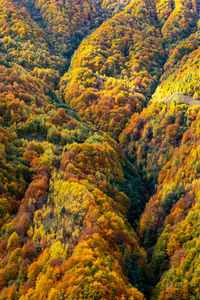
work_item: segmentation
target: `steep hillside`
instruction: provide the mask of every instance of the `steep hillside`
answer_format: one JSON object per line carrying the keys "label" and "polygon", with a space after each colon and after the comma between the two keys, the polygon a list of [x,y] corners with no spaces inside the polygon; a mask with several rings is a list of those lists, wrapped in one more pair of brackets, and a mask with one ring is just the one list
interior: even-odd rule
{"label": "steep hillside", "polygon": [[199,1],[195,0],[47,0],[0,0],[0,255],[0,299],[49,299],[160,299],[199,299],[199,239],[200,163],[200,107],[199,62],[200,52]]}
{"label": "steep hillside", "polygon": [[132,1],[123,12],[119,13],[99,27],[96,31],[83,41],[73,57],[69,71],[61,80],[61,90],[64,95],[65,102],[73,107],[82,116],[104,130],[111,132],[116,136],[122,131],[131,115],[136,111],[140,112],[143,106],[153,91],[161,73],[161,69],[164,58],[164,51],[161,39],[161,35],[156,18],[156,9],[154,3],[150,1]]}

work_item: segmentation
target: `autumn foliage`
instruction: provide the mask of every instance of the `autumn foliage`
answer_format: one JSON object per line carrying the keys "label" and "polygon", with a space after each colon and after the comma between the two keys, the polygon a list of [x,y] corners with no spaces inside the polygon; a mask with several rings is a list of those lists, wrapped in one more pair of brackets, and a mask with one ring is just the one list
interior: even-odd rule
{"label": "autumn foliage", "polygon": [[86,0],[0,0],[0,300],[47,299],[127,299],[131,300],[156,299],[199,299],[199,250],[200,152],[200,80],[199,62],[200,52],[199,2],[195,0]]}

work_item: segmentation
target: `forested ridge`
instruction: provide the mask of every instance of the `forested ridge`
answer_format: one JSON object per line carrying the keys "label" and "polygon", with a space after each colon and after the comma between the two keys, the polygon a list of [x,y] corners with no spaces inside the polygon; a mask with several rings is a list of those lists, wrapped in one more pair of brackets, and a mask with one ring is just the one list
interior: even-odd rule
{"label": "forested ridge", "polygon": [[130,299],[175,300],[200,299],[200,106],[200,1],[195,0],[0,0],[0,300],[31,299],[43,300],[66,299]]}

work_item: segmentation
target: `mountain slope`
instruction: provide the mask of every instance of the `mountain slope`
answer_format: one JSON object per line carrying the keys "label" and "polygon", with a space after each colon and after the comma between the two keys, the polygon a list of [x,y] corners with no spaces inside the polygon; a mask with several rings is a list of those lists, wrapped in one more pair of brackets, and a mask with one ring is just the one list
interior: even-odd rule
{"label": "mountain slope", "polygon": [[0,299],[198,299],[199,289],[199,219],[200,175],[199,50],[199,0],[134,0],[130,1],[52,0],[0,0],[0,152]]}
{"label": "mountain slope", "polygon": [[97,125],[104,130],[113,132],[114,135],[118,135],[124,127],[129,117],[136,111],[141,111],[141,107],[150,95],[156,84],[161,73],[161,68],[164,57],[164,51],[162,45],[160,32],[156,20],[156,13],[154,4],[149,1],[133,1],[125,10],[107,21],[82,43],[73,57],[69,71],[61,81],[61,90],[64,95],[66,103],[69,103],[74,108],[85,118]]}

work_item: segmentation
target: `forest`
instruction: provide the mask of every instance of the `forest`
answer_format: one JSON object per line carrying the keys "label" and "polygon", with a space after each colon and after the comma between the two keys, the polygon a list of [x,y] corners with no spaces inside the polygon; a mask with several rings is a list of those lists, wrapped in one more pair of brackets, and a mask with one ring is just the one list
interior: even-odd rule
{"label": "forest", "polygon": [[0,0],[0,300],[151,300],[200,300],[200,1],[196,0]]}

